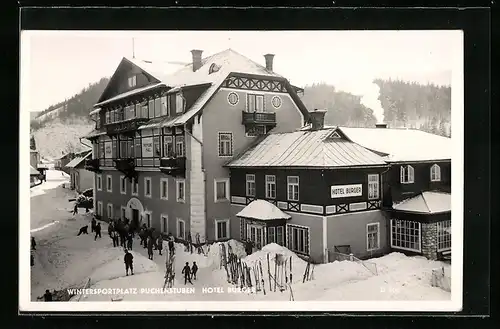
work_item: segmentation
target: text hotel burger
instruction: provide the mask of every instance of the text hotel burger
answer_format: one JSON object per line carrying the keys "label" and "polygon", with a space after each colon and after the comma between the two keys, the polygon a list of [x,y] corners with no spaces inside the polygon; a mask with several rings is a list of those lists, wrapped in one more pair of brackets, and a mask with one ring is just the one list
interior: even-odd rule
{"label": "text hotel burger", "polygon": [[[194,294],[197,290],[194,288],[139,288],[141,289],[133,288],[88,288],[84,289],[68,289],[68,293],[71,295],[110,295],[121,294],[125,295],[142,294]],[[228,288],[220,287],[204,287],[201,289],[203,294],[220,293],[256,293],[255,288],[226,287]]]}

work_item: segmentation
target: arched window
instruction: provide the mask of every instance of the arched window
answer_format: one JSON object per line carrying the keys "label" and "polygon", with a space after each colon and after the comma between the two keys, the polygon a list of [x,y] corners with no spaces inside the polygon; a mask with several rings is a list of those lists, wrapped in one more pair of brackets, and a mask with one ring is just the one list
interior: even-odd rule
{"label": "arched window", "polygon": [[404,184],[407,184],[414,183],[414,168],[410,165],[408,165],[404,166],[404,165],[400,167],[400,182]]}
{"label": "arched window", "polygon": [[430,171],[430,178],[432,182],[437,182],[441,181],[441,173],[440,166],[436,164],[435,164],[431,166]]}
{"label": "arched window", "polygon": [[211,74],[215,72],[219,71],[220,68],[221,67],[216,64],[214,63],[213,62],[209,68],[209,74]]}

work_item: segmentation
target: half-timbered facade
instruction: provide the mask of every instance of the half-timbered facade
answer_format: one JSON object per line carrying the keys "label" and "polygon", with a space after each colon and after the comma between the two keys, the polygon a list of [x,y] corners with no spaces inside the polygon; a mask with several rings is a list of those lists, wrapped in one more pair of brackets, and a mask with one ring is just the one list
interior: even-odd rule
{"label": "half-timbered facade", "polygon": [[283,77],[273,71],[273,55],[265,55],[266,66],[262,66],[230,49],[205,58],[200,50],[192,50],[192,64],[171,69],[157,63],[124,58],[118,67],[91,114],[97,128],[87,136],[93,147],[93,157],[86,162],[86,169],[95,172],[95,207],[97,215],[104,219],[127,218],[138,224],[145,224],[165,233],[169,232],[180,239],[207,241],[230,239],[230,202],[229,171],[222,165],[261,136],[271,131],[292,131],[302,128],[309,114],[297,95],[298,88],[294,87]]}

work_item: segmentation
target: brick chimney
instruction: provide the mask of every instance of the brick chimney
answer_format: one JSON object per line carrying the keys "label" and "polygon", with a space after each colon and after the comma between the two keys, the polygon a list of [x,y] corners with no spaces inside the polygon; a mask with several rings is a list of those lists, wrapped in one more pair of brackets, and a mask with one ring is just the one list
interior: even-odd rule
{"label": "brick chimney", "polygon": [[192,56],[193,72],[197,71],[202,65],[202,54],[203,50],[199,50],[193,49],[195,50],[191,50]]}
{"label": "brick chimney", "polygon": [[387,123],[376,123],[376,128],[387,128]]}
{"label": "brick chimney", "polygon": [[327,112],[326,110],[321,110],[315,109],[314,111],[310,112],[309,111],[311,125],[311,129],[314,130],[319,130],[324,128],[324,119]]}
{"label": "brick chimney", "polygon": [[266,64],[266,69],[272,72],[273,70],[273,60],[275,55],[273,54],[266,54],[264,55]]}

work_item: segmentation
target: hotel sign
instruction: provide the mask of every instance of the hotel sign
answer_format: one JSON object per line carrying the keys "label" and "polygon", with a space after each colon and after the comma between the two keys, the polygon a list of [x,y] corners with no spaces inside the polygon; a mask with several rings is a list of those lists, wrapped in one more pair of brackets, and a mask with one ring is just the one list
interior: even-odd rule
{"label": "hotel sign", "polygon": [[362,196],[362,184],[355,184],[351,185],[341,185],[331,186],[331,198],[344,198],[349,197]]}
{"label": "hotel sign", "polygon": [[153,137],[149,137],[145,138],[142,138],[142,156],[145,157],[153,157]]}

